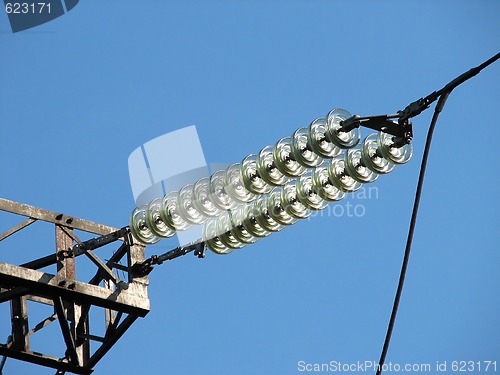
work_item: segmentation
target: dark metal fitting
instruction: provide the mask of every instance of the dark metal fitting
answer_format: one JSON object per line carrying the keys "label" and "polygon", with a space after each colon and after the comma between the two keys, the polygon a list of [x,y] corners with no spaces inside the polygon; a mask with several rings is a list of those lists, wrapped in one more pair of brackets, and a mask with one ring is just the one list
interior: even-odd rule
{"label": "dark metal fitting", "polygon": [[61,250],[57,252],[57,255],[60,260],[62,260],[68,258],[73,258],[74,256],[75,255],[73,250],[71,249],[67,249],[69,250]]}
{"label": "dark metal fitting", "polygon": [[163,261],[159,259],[158,255],[153,255],[150,260],[151,264],[156,264],[160,265],[164,262]]}
{"label": "dark metal fitting", "polygon": [[338,131],[344,132],[348,132],[356,128],[360,127],[361,123],[359,120],[360,116],[358,115],[353,115],[353,116],[345,120],[344,120],[339,123],[341,127]]}
{"label": "dark metal fitting", "polygon": [[205,247],[203,242],[196,244],[195,247],[194,255],[201,259],[204,258],[205,258]]}

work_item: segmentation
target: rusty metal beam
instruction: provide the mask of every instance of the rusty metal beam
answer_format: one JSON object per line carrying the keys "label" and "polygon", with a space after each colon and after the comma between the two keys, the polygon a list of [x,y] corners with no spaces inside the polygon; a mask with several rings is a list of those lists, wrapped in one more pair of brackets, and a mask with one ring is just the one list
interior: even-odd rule
{"label": "rusty metal beam", "polygon": [[[75,319],[72,323],[72,331],[76,339],[77,347],[77,351],[82,359],[82,363],[79,365],[87,366],[91,351],[90,345],[90,341],[83,336],[79,336],[79,334],[86,335],[90,335],[90,327],[88,314],[84,316],[82,314],[84,311],[84,306],[78,304],[78,314],[75,314]],[[83,324],[79,327],[80,322],[83,322]]]}
{"label": "rusty metal beam", "polygon": [[77,364],[79,363],[78,355],[76,349],[75,341],[70,329],[69,325],[64,309],[63,302],[61,297],[55,297],[53,301],[54,301],[54,305],[57,316],[60,326],[67,349],[66,353],[72,363]]}
{"label": "rusty metal beam", "polygon": [[[86,304],[85,306],[82,306],[81,317],[76,328],[78,335],[84,337],[84,329],[85,323],[88,318],[88,314],[90,309],[90,304]],[[120,261],[121,258],[127,254],[128,249],[128,245],[124,242],[120,247],[111,257],[106,264],[109,268],[114,263]],[[89,284],[94,285],[98,285],[104,278],[102,273],[100,269],[99,269],[93,278],[89,282]]]}
{"label": "rusty metal beam", "polygon": [[85,337],[88,326],[88,318],[91,306],[90,304],[87,304],[81,307],[79,322],[78,320],[75,330],[77,337]]}
{"label": "rusty metal beam", "polygon": [[75,280],[71,280],[46,273],[0,262],[0,285],[11,285],[15,287],[19,286],[36,290],[35,294],[43,296],[59,296],[71,300],[75,300],[119,311],[145,316],[149,311],[150,307],[149,300],[142,289],[145,287],[136,284],[123,282],[118,284],[116,290],[112,290],[94,285],[89,284]]}
{"label": "rusty metal beam", "polygon": [[118,277],[117,277],[107,265],[90,250],[88,250],[83,253],[98,267],[98,268],[104,276],[105,279],[111,279],[116,284],[120,281]]}
{"label": "rusty metal beam", "polygon": [[[114,263],[118,262],[123,256],[127,254],[128,248],[127,244],[123,243],[120,247],[110,258],[106,263],[106,267],[111,267]],[[99,269],[96,274],[89,282],[89,284],[97,285],[104,279],[104,275],[101,270],[102,269]]]}
{"label": "rusty metal beam", "polygon": [[47,305],[53,306],[53,300],[45,297],[37,296],[32,294],[28,294],[30,295],[27,295],[27,299],[31,301]]}
{"label": "rusty metal beam", "polygon": [[[0,374],[3,374],[3,369],[5,365],[6,361],[8,357],[4,355],[0,363]],[[9,335],[6,346],[9,348],[11,347],[12,341],[12,337],[13,336]]]}
{"label": "rusty metal beam", "polygon": [[93,373],[93,368],[88,366],[83,367],[69,363],[68,361],[63,359],[34,352],[25,352],[13,349],[4,344],[0,344],[0,355],[2,355],[24,361],[32,363],[39,365],[53,368],[61,371],[65,371],[84,375]]}
{"label": "rusty metal beam", "polygon": [[[56,255],[61,251],[67,250],[73,247],[74,241],[71,235],[74,229],[70,228],[66,228],[60,225],[55,225],[56,247]],[[57,263],[57,275],[69,279],[75,279],[76,275],[75,260],[73,256],[68,258],[60,259]]]}
{"label": "rusty metal beam", "polygon": [[120,323],[123,314],[122,312],[118,312],[114,318],[108,322],[107,329],[105,333],[105,337],[108,338],[112,336],[115,333],[119,323]]}
{"label": "rusty metal beam", "polygon": [[79,337],[89,340],[100,342],[102,343],[105,342],[105,338],[100,336],[89,334],[80,334]]}
{"label": "rusty metal beam", "polygon": [[0,234],[0,241],[1,241],[15,233],[28,226],[36,221],[36,219],[30,218],[29,218]]}
{"label": "rusty metal beam", "polygon": [[6,198],[0,198],[0,210],[13,213],[31,218],[71,227],[72,228],[96,234],[103,235],[119,230],[119,228],[109,226],[82,219],[56,212],[43,209],[33,206],[5,199]]}
{"label": "rusty metal beam", "polygon": [[123,321],[116,329],[111,337],[102,344],[90,358],[89,363],[89,367],[93,367],[111,348],[121,337],[130,326],[134,323],[138,316],[132,315],[128,315]]}
{"label": "rusty metal beam", "polygon": [[39,323],[33,328],[29,331],[29,333],[30,335],[35,333],[48,325],[57,319],[57,313],[55,313],[49,317],[45,319]]}
{"label": "rusty metal beam", "polygon": [[23,296],[29,293],[31,289],[27,288],[19,287],[18,288],[14,288],[1,293],[0,294],[0,303],[2,303],[13,299],[19,297]]}
{"label": "rusty metal beam", "polygon": [[47,256],[22,264],[21,263],[21,267],[32,269],[38,269],[46,267],[53,264],[57,263],[57,256],[56,254],[52,254]]}
{"label": "rusty metal beam", "polygon": [[17,350],[28,351],[30,350],[29,330],[28,321],[28,315],[26,298],[23,296],[11,300],[11,310],[12,332],[12,347]]}
{"label": "rusty metal beam", "polygon": [[[72,257],[77,257],[85,253],[85,252],[119,240],[120,237],[125,228],[120,229],[117,231],[110,233],[99,238],[86,241],[82,243],[74,234],[71,228],[58,225],[56,225],[56,240],[61,237],[67,240],[76,240],[79,244],[75,246],[71,252]],[[23,267],[33,269],[40,269],[49,266],[58,262],[58,258],[57,254],[51,254],[20,265]],[[128,250],[128,235],[125,235],[124,242],[118,251],[124,251],[123,256]],[[64,243],[68,246],[61,246],[61,240],[59,240],[57,247],[58,251],[63,250],[68,250],[68,247],[72,247],[70,242]],[[109,261],[105,266],[110,267],[111,263]],[[95,263],[93,259],[91,260]]]}

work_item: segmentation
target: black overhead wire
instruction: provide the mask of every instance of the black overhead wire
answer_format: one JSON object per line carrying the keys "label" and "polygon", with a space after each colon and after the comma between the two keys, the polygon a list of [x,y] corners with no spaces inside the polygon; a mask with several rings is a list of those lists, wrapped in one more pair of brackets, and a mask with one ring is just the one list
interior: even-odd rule
{"label": "black overhead wire", "polygon": [[409,229],[403,261],[396,293],[389,323],[382,351],[378,365],[376,375],[380,375],[384,365],[390,342],[403,289],[405,277],[407,269],[416,222],[425,174],[432,138],[436,123],[449,95],[453,89],[462,83],[476,75],[484,68],[500,58],[500,52],[482,64],[464,73],[450,82],[440,90],[431,94],[427,98],[433,97],[434,101],[439,96],[428,131],[424,151],[420,168],[417,186]]}
{"label": "black overhead wire", "polygon": [[377,369],[377,375],[382,374],[382,368],[384,364],[390,341],[392,334],[402,292],[410,254],[412,241],[417,217],[420,200],[427,162],[432,139],[433,133],[440,111],[437,111],[438,106],[441,101],[443,106],[449,94],[445,94],[447,95],[441,96],[433,116],[428,132],[423,156],[420,169],[417,187],[410,224],[404,256],[396,294],[383,348]]}

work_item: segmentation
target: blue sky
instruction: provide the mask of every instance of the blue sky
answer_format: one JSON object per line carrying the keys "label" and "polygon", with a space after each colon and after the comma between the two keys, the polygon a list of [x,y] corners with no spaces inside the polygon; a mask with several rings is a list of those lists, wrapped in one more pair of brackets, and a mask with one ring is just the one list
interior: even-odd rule
{"label": "blue sky", "polygon": [[[0,128],[1,196],[119,227],[126,225],[134,204],[128,179],[127,158],[136,147],[164,133],[196,124],[207,162],[237,162],[339,106],[359,115],[395,112],[499,52],[500,28],[500,1],[460,1],[110,1],[81,1],[70,13],[38,27],[12,35],[5,12],[0,14]],[[414,120],[414,156],[411,162],[376,180],[371,198],[349,199],[338,204],[363,205],[363,217],[330,214],[304,221],[227,256],[208,255],[203,261],[189,256],[158,267],[150,276],[151,313],[133,326],[96,368],[96,374],[297,374],[299,361],[310,363],[378,361],[398,279],[424,141],[432,113],[430,109]],[[406,284],[387,361],[398,364],[439,362],[496,360],[500,368],[500,291],[500,258],[498,242],[498,123],[500,62],[453,91],[439,121],[432,148]],[[1,242],[2,261],[17,263],[47,254],[53,233],[40,230],[40,234]],[[7,360],[5,374],[54,374],[53,370]],[[0,306],[0,341],[10,333],[8,306]],[[162,253],[176,245],[172,239],[147,248],[148,255]],[[19,221],[16,217],[0,215],[0,231]],[[60,344],[50,338],[38,340],[39,349]]]}

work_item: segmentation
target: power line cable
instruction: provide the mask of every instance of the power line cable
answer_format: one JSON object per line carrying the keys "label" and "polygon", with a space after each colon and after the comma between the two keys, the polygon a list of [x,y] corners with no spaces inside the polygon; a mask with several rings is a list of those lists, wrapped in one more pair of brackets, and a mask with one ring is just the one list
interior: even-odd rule
{"label": "power line cable", "polygon": [[439,116],[452,90],[459,85],[478,74],[480,71],[500,58],[500,52],[482,64],[464,73],[450,82],[440,90],[427,97],[435,96],[434,100],[439,96],[428,131],[424,151],[420,168],[419,175],[415,197],[407,239],[403,261],[396,293],[389,323],[382,351],[378,365],[376,375],[380,375],[384,365],[390,342],[395,322],[402,293],[407,269],[410,255],[412,242],[415,229],[418,212],[427,163],[434,130]]}

